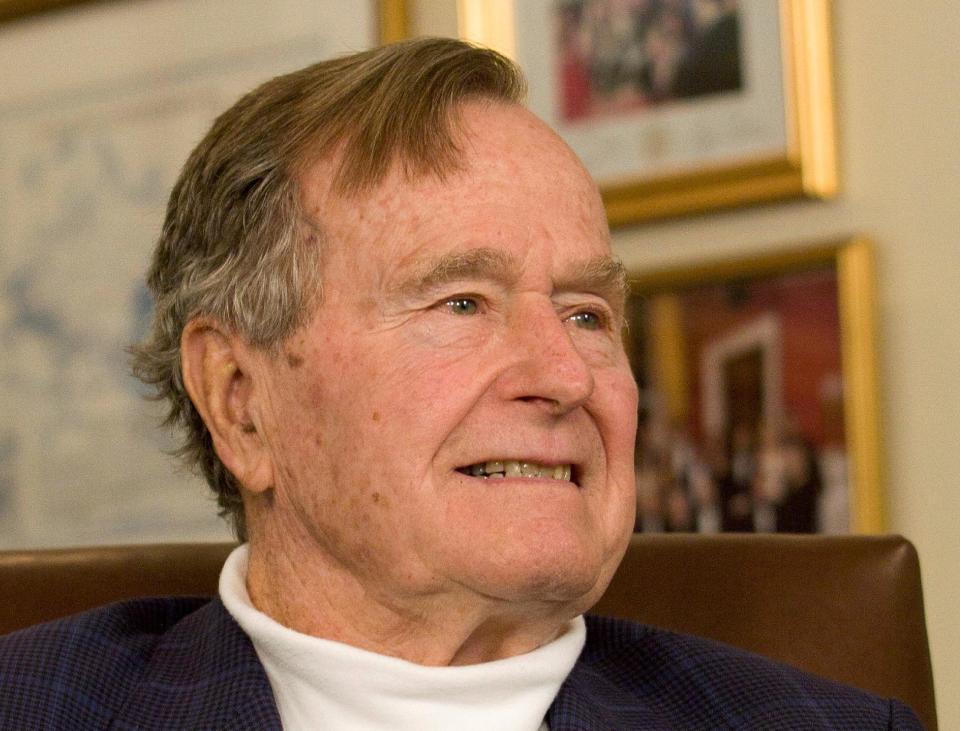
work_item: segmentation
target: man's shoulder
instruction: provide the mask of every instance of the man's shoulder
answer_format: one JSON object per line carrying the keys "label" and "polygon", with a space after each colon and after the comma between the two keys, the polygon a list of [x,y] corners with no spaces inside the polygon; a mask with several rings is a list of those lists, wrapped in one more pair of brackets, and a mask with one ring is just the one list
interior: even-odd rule
{"label": "man's shoulder", "polygon": [[[145,680],[156,681],[158,668],[167,665],[162,658],[179,653],[188,658],[191,654],[190,643],[196,643],[204,633],[198,629],[219,622],[214,599],[195,597],[173,597],[125,601],[25,629],[0,637],[0,728],[48,727],[53,728],[105,728],[142,688]],[[188,664],[180,663],[188,672]]]}
{"label": "man's shoulder", "polygon": [[606,697],[610,704],[622,703],[626,697],[671,725],[720,728],[848,728],[852,729],[923,728],[904,704],[837,683],[728,645],[621,620],[592,616],[587,617],[587,642],[571,681],[591,690],[597,700]]}
{"label": "man's shoulder", "polygon": [[[89,673],[96,675],[100,672],[131,675],[146,663],[159,640],[181,620],[210,602],[210,598],[190,597],[139,599],[117,602],[63,618],[32,626],[0,637],[0,669],[7,673],[11,667],[26,670],[42,667],[51,662],[58,666],[74,662],[81,663]],[[77,682],[84,682],[86,678],[77,678]]]}

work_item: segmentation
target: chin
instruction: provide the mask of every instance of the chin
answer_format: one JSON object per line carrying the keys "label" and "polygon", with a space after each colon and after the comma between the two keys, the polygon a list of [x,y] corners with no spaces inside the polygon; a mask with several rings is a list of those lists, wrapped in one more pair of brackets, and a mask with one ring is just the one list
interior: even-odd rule
{"label": "chin", "polygon": [[581,613],[597,602],[606,588],[622,556],[626,542],[618,543],[612,552],[594,542],[578,540],[571,536],[564,539],[555,534],[542,541],[519,541],[499,555],[502,560],[489,567],[490,571],[484,576],[479,576],[482,593],[508,601],[525,604],[563,604],[571,607],[570,617]]}
{"label": "chin", "polygon": [[610,540],[599,545],[595,542],[585,545],[576,541],[566,542],[555,541],[545,547],[549,565],[542,575],[545,581],[542,587],[543,593],[549,600],[570,602],[577,608],[576,614],[582,613],[597,603],[609,584],[624,555],[629,542],[630,530],[626,530]]}
{"label": "chin", "polygon": [[[448,567],[447,576],[459,577],[458,583],[471,588],[481,595],[529,606],[536,603],[569,604],[581,612],[593,605],[606,589],[627,547],[633,522],[632,504],[614,505],[606,503],[601,511],[590,511],[579,495],[546,491],[532,496],[526,492],[517,497],[508,493],[492,504],[478,500],[457,501],[455,509],[447,513],[444,531],[435,533],[441,552],[437,557]],[[461,526],[452,531],[450,525]]]}

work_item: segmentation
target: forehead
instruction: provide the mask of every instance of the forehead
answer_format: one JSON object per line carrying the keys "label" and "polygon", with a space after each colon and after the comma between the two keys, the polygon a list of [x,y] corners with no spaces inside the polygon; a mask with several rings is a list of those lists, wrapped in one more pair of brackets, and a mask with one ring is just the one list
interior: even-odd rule
{"label": "forehead", "polygon": [[484,102],[463,104],[461,123],[455,138],[462,154],[459,168],[442,177],[429,175],[410,180],[397,165],[376,189],[347,198],[336,195],[328,188],[332,163],[320,163],[308,171],[302,182],[304,206],[325,232],[333,255],[352,259],[356,266],[387,263],[396,268],[414,267],[420,258],[471,248],[501,248],[509,251],[515,260],[527,260],[533,253],[565,265],[577,260],[589,260],[609,253],[609,237],[605,213],[595,185],[570,149],[544,124],[521,106]]}

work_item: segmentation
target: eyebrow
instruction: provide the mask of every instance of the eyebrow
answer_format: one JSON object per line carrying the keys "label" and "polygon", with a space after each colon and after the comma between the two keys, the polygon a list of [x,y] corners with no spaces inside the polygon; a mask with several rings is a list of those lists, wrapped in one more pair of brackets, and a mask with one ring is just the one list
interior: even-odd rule
{"label": "eyebrow", "polygon": [[628,293],[628,287],[626,269],[618,259],[608,255],[599,255],[576,265],[572,270],[561,275],[555,283],[555,291],[569,291],[588,292],[604,298],[614,305],[621,307]]}
{"label": "eyebrow", "polygon": [[[515,283],[520,277],[522,265],[517,257],[501,250],[483,247],[463,251],[446,253],[438,257],[424,259],[415,266],[412,272],[390,287],[390,291],[399,295],[412,296],[437,289],[448,283],[468,279],[488,280],[508,285]],[[614,306],[621,307],[628,291],[626,271],[620,260],[608,255],[600,255],[575,264],[567,271],[561,273],[554,285],[554,292],[588,292],[606,299]]]}
{"label": "eyebrow", "polygon": [[414,295],[436,289],[450,282],[468,279],[478,279],[500,282],[508,285],[514,283],[519,277],[520,263],[514,256],[505,252],[485,247],[481,247],[464,251],[447,253],[435,258],[428,258],[418,263],[410,274],[390,287],[390,291],[403,295]]}

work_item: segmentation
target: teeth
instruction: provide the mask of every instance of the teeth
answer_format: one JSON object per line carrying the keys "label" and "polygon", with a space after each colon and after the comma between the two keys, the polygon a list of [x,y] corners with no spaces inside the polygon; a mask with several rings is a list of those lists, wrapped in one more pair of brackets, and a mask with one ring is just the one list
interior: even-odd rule
{"label": "teeth", "polygon": [[543,478],[564,481],[571,481],[572,475],[572,466],[568,464],[551,466],[530,462],[523,462],[515,460],[505,460],[503,461],[489,461],[485,463],[478,463],[459,470],[472,476],[499,479],[506,477],[516,478],[520,477]]}
{"label": "teeth", "polygon": [[540,477],[540,468],[536,465],[531,463],[523,462],[520,465],[520,475],[527,477]]}

